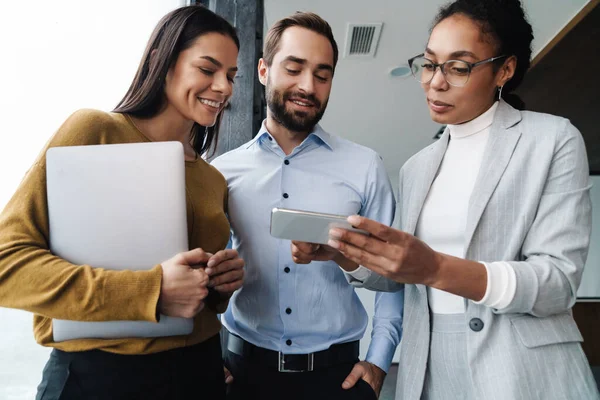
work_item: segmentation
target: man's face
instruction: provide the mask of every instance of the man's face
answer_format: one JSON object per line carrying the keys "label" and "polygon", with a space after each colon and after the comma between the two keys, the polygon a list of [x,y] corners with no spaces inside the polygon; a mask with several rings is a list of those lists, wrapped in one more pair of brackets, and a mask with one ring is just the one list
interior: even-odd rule
{"label": "man's face", "polygon": [[278,50],[270,67],[262,59],[259,65],[259,76],[261,81],[266,87],[266,98],[268,107],[272,117],[288,130],[296,132],[310,132],[322,117],[325,111],[331,90],[333,74],[333,49],[328,39],[324,36],[304,28],[292,27],[285,30],[281,38]]}

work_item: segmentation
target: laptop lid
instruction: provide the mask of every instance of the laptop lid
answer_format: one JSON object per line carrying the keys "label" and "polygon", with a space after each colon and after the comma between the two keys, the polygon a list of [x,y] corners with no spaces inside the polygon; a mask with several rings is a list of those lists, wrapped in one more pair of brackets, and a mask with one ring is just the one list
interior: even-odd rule
{"label": "laptop lid", "polygon": [[[127,269],[132,270],[149,269],[180,252],[188,250],[184,156],[182,143],[177,142],[142,143],[57,147],[48,149],[46,156],[48,208],[50,228],[50,249],[52,253],[74,264],[110,269]],[[85,322],[61,320],[53,320],[53,334],[55,342],[84,338],[156,337],[190,334],[193,328],[192,319],[161,316],[159,323],[136,321]]]}

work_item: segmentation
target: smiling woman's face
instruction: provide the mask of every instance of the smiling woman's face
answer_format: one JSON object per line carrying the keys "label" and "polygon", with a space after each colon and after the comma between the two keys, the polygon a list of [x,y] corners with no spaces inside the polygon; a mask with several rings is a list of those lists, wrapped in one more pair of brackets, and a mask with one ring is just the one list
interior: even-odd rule
{"label": "smiling woman's face", "polygon": [[223,109],[227,101],[232,96],[234,78],[236,74],[238,50],[236,44],[230,37],[219,33],[211,32],[198,37],[192,45],[180,53],[174,65],[170,68],[166,78],[165,92],[169,107],[176,109],[181,116],[186,119],[207,127],[214,125],[219,112]]}

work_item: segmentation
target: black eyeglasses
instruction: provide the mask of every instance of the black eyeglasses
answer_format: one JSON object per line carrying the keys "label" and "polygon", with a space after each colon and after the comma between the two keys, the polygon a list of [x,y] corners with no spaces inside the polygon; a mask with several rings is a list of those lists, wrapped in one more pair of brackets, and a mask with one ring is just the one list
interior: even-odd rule
{"label": "black eyeglasses", "polygon": [[441,71],[447,83],[453,86],[465,86],[469,79],[472,69],[477,66],[492,62],[507,57],[506,55],[503,55],[472,63],[461,60],[449,60],[443,63],[437,64],[420,54],[408,60],[413,77],[418,81],[426,84],[432,81],[438,66]]}

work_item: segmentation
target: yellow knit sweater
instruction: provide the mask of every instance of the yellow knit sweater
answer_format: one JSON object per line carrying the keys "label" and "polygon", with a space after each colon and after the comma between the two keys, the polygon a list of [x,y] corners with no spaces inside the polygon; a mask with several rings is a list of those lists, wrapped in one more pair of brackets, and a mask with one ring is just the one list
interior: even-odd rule
{"label": "yellow knit sweater", "polygon": [[[126,115],[92,110],[80,110],[69,118],[47,144],[0,216],[0,306],[25,310],[34,313],[34,334],[38,343],[67,351],[80,351],[94,349],[123,354],[147,354],[199,343],[218,333],[221,327],[215,313],[225,311],[226,301],[210,308],[206,307],[196,316],[193,331],[189,336],[103,340],[98,338],[54,343],[52,333],[52,318],[88,321],[127,320],[156,321],[158,299],[160,294],[162,271],[159,264],[144,271],[113,271],[82,265],[74,265],[52,254],[49,250],[49,228],[46,191],[45,155],[47,148],[58,146],[144,142],[149,141],[135,126]],[[198,247],[212,253],[225,248],[229,235],[229,226],[225,213],[227,201],[227,185],[222,175],[202,159],[186,163],[187,217],[190,249]]]}

